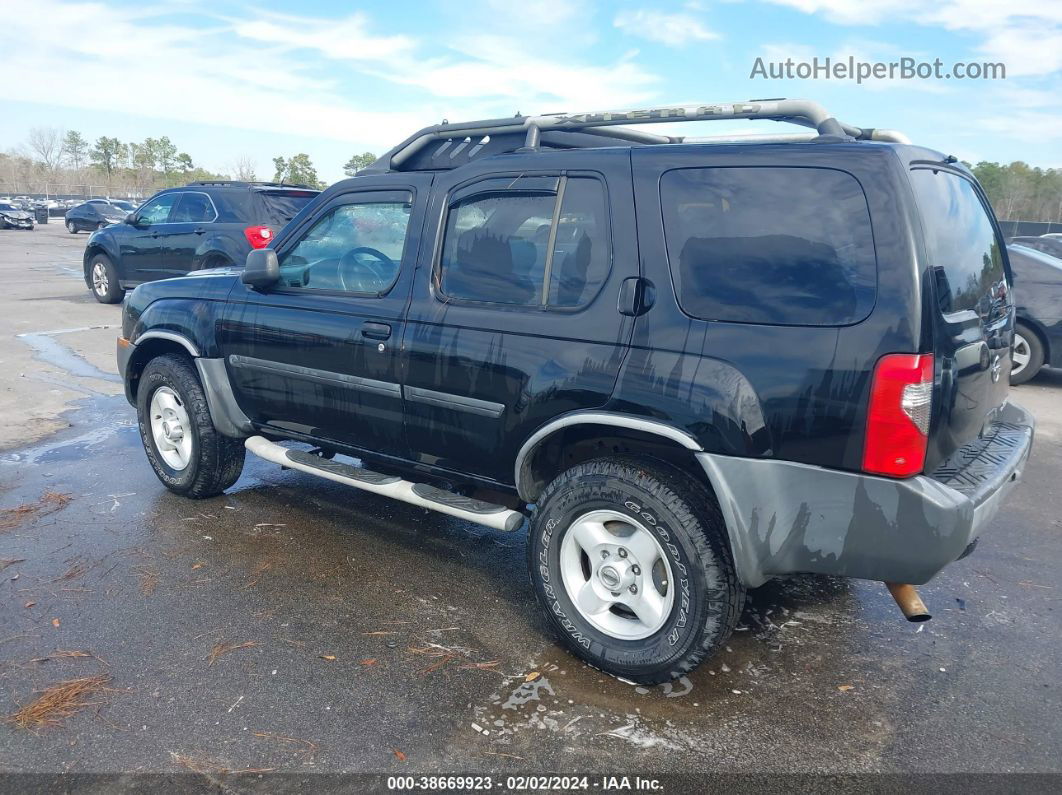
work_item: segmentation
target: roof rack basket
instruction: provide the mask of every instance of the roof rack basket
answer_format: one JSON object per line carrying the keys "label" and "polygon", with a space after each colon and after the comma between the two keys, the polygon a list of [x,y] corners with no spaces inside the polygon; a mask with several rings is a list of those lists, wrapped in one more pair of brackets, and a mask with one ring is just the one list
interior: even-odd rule
{"label": "roof rack basket", "polygon": [[[796,99],[761,99],[727,104],[667,106],[642,110],[593,112],[570,114],[562,113],[533,116],[518,115],[510,118],[433,125],[422,129],[379,158],[367,171],[386,171],[399,169],[432,141],[462,138],[469,142],[475,137],[523,134],[522,151],[534,151],[540,148],[543,133],[560,132],[579,132],[639,144],[654,144],[751,141],[770,142],[868,140],[910,143],[904,134],[889,130],[857,127],[840,122],[815,101]],[[631,127],[659,123],[734,120],[738,119],[780,121],[814,129],[815,134],[717,136],[703,137],[667,136]]]}

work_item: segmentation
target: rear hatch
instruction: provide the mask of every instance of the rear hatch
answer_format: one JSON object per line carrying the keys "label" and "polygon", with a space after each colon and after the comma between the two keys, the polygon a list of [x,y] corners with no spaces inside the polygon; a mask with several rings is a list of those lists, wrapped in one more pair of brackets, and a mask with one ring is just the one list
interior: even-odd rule
{"label": "rear hatch", "polygon": [[914,162],[909,174],[920,214],[927,262],[926,317],[931,332],[937,379],[933,397],[934,407],[924,471],[932,472],[942,461],[989,429],[1006,400],[1009,388],[1010,354],[1014,324],[1014,306],[1005,249],[993,213],[979,185],[968,172],[939,163]]}
{"label": "rear hatch", "polygon": [[257,187],[253,189],[258,198],[260,209],[260,223],[271,227],[277,232],[309,204],[320,192],[315,190],[288,188]]}

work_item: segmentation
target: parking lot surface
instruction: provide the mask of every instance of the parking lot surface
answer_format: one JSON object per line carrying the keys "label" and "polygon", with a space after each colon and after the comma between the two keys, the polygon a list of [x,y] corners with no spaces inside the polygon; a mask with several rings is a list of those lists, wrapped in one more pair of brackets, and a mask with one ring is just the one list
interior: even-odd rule
{"label": "parking lot surface", "polygon": [[194,503],[171,494],[157,481],[143,455],[132,409],[121,396],[112,356],[121,308],[95,304],[81,278],[83,235],[70,236],[55,222],[31,232],[0,232],[0,323],[0,711],[8,716],[56,682],[103,675],[105,687],[60,725],[31,731],[12,723],[0,724],[0,768],[9,771],[347,771],[397,773],[498,771],[603,773],[733,771],[1057,772],[1062,766],[1059,617],[1062,555],[1062,371],[1047,371],[1011,394],[1038,417],[1037,441],[1026,475],[976,551],[920,590],[935,618],[927,624],[906,624],[881,584],[810,577],[783,579],[751,592],[740,626],[726,649],[686,679],[651,688],[633,686],[588,668],[562,650],[549,635],[527,580],[523,536],[495,532],[248,458],[243,478],[223,497]]}

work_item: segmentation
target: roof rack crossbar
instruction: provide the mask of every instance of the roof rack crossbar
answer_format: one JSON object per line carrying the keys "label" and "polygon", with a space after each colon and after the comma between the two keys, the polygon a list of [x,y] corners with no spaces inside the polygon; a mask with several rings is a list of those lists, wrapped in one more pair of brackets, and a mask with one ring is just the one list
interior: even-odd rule
{"label": "roof rack crossbar", "polygon": [[311,186],[298,183],[267,181],[228,180],[222,179],[208,179],[189,182],[185,187],[208,187],[212,186],[219,187],[283,188],[295,188],[317,190]]}
{"label": "roof rack crossbar", "polygon": [[593,112],[569,114],[562,113],[457,123],[446,122],[422,129],[382,156],[371,170],[389,170],[400,167],[433,140],[513,133],[525,133],[525,151],[539,148],[542,133],[553,131],[578,131],[646,144],[678,143],[695,139],[662,135],[630,128],[635,125],[716,120],[769,120],[790,123],[814,129],[818,135],[831,138],[908,142],[905,136],[894,131],[865,129],[841,123],[817,102],[799,99],[772,99],[720,104],[666,106],[642,110]]}

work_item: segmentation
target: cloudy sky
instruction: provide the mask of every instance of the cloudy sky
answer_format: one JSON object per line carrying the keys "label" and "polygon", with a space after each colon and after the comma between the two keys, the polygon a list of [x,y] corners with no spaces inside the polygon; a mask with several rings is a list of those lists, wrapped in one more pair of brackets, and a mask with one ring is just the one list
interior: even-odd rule
{"label": "cloudy sky", "polygon": [[[254,159],[260,177],[270,177],[272,156],[306,151],[328,181],[342,177],[341,164],[356,151],[380,152],[420,127],[434,122],[533,113],[735,101],[760,97],[816,98],[840,118],[858,125],[898,128],[920,142],[968,160],[1024,160],[1035,165],[1062,167],[1062,2],[1056,0],[883,0],[705,0],[672,4],[642,0],[480,0],[407,2],[170,0],[156,4],[152,1],[30,0],[7,9],[0,30],[0,61],[8,78],[0,83],[0,151],[18,147],[35,125],[77,129],[90,140],[105,134],[132,141],[165,134],[203,166],[222,172],[239,157]],[[943,60],[945,72],[956,62],[1003,62],[1006,80],[881,80],[858,85],[853,81],[751,79],[754,62],[850,56],[866,61]],[[755,131],[752,123],[715,124],[712,131]]]}

